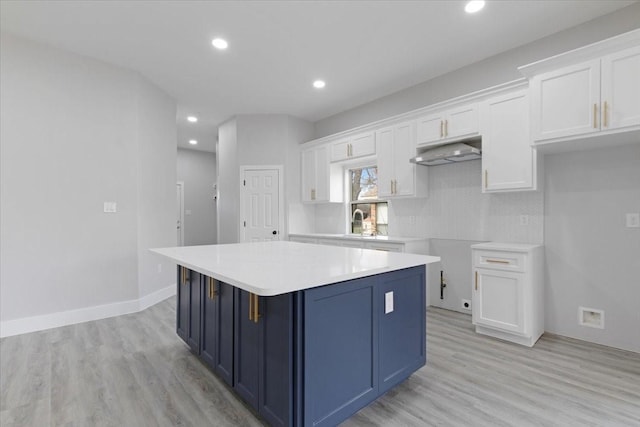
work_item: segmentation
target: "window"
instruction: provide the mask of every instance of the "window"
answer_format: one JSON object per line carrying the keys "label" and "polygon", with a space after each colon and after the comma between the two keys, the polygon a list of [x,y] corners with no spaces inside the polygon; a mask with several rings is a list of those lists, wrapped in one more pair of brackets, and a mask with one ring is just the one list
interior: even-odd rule
{"label": "window", "polygon": [[351,223],[351,233],[355,234],[374,235],[388,235],[388,207],[387,202],[382,202],[378,201],[377,172],[377,166],[372,166],[349,170],[350,187]]}

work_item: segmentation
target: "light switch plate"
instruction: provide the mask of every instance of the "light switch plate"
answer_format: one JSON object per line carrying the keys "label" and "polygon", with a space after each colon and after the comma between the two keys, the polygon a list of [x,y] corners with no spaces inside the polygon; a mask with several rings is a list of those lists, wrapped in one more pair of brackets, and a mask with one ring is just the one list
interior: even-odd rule
{"label": "light switch plate", "polygon": [[394,298],[393,291],[389,292],[385,292],[385,314],[388,314],[394,311]]}
{"label": "light switch plate", "polygon": [[626,227],[631,228],[640,228],[640,213],[627,213],[626,216]]}
{"label": "light switch plate", "polygon": [[116,213],[117,211],[117,206],[116,202],[104,202],[104,213]]}

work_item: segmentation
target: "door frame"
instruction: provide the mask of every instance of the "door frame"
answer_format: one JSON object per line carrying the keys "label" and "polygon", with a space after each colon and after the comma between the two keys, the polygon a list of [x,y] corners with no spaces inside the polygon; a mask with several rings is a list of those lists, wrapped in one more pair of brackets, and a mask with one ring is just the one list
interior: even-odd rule
{"label": "door frame", "polygon": [[[284,199],[284,194],[283,165],[240,165],[240,171],[239,182],[242,183],[245,178],[245,172],[251,170],[278,170],[278,191],[279,195],[278,206],[279,211],[278,226],[278,240],[283,240],[286,236],[284,226],[285,222]],[[238,234],[241,243],[245,243],[245,228],[243,225],[244,218],[246,218],[245,211],[246,209],[244,195],[245,186],[241,184],[239,185],[240,193],[240,207],[238,221]]]}
{"label": "door frame", "polygon": [[178,220],[180,221],[180,241],[177,242],[177,246],[184,246],[184,239],[185,235],[184,228],[184,181],[177,181],[176,186],[180,188],[180,194],[179,216]]}

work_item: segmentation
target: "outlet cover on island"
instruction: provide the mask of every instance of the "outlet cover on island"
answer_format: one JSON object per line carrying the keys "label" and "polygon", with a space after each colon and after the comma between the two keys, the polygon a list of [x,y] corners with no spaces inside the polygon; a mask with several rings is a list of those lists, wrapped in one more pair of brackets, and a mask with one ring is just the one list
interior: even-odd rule
{"label": "outlet cover on island", "polygon": [[103,207],[104,213],[116,213],[117,211],[117,206],[116,202],[104,202]]}
{"label": "outlet cover on island", "polygon": [[626,227],[631,228],[640,228],[640,213],[627,213],[626,216]]}

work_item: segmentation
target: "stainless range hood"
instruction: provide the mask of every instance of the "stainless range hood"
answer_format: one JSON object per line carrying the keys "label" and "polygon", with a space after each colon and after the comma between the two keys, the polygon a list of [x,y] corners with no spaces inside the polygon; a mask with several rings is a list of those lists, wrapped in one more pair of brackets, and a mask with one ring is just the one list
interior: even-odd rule
{"label": "stainless range hood", "polygon": [[443,145],[433,148],[419,151],[417,156],[410,159],[411,163],[430,166],[473,160],[481,158],[481,151],[479,147],[479,141],[471,141],[463,143],[461,142]]}

